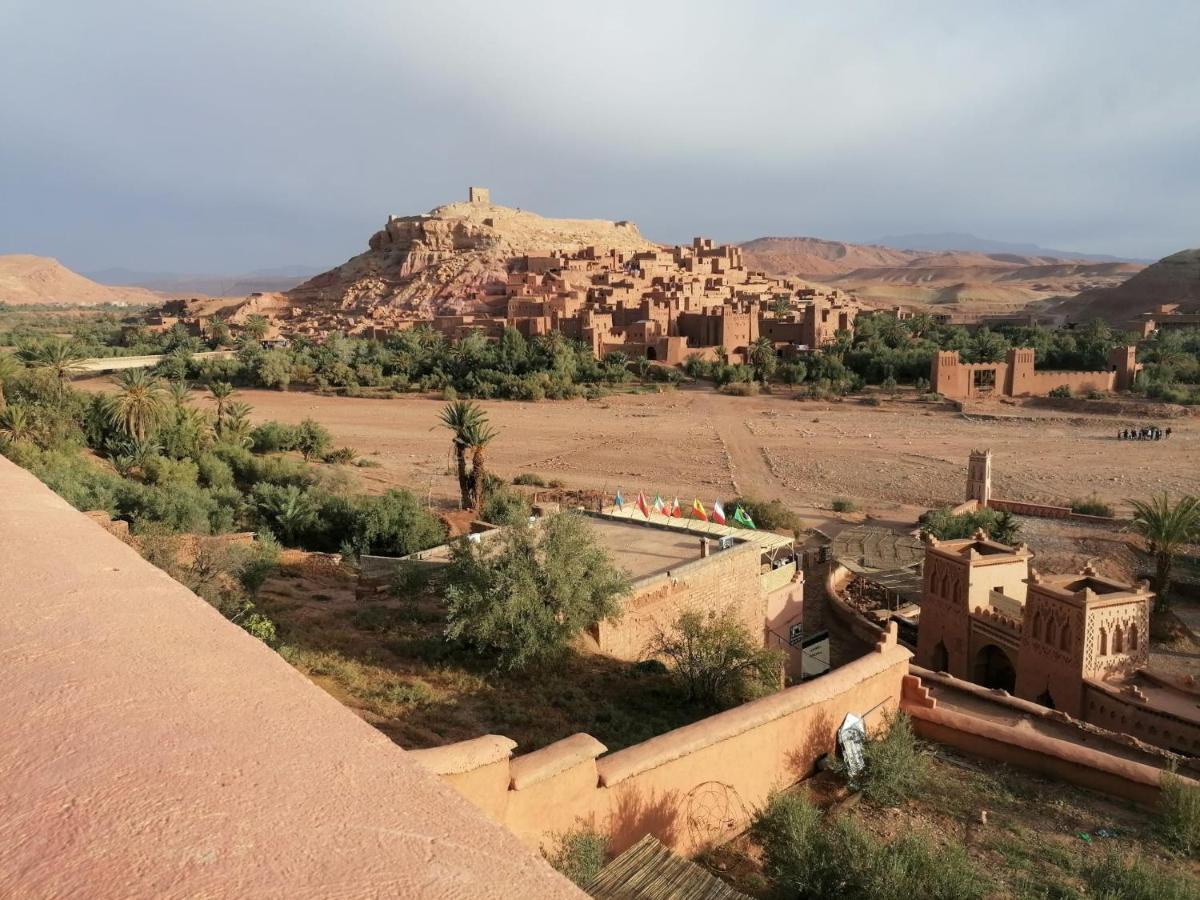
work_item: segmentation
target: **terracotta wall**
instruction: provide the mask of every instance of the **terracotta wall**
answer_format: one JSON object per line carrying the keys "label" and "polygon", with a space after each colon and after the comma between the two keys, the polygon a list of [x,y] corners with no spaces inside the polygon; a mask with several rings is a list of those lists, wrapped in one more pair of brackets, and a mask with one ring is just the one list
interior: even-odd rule
{"label": "terracotta wall", "polygon": [[1018,515],[1023,515],[1032,517],[1068,519],[1101,524],[1123,523],[1129,521],[1121,518],[1088,515],[1075,513],[1068,507],[1064,507],[1018,501],[990,498],[988,502],[988,507],[1001,511],[1005,511]]}
{"label": "terracotta wall", "polygon": [[1048,776],[1152,807],[1158,800],[1162,770],[1158,767],[1129,760],[1066,740],[1048,736],[1030,727],[1017,726],[941,707],[914,674],[904,680],[901,708],[911,717],[917,734],[928,740],[954,747],[967,753],[1032,770]]}
{"label": "terracotta wall", "polygon": [[587,824],[608,832],[618,853],[649,832],[680,853],[689,854],[738,834],[771,793],[811,775],[818,757],[834,750],[836,731],[848,712],[865,717],[869,728],[877,728],[898,705],[911,654],[896,642],[894,626],[871,652],[829,674],[610,754],[592,736],[579,734],[510,761],[505,737],[493,736],[411,754],[532,847],[552,843],[555,835]]}
{"label": "terracotta wall", "polygon": [[594,632],[600,650],[620,659],[635,660],[645,658],[647,645],[660,629],[668,629],[683,610],[693,609],[717,612],[732,605],[752,635],[762,635],[766,613],[765,597],[759,583],[761,552],[756,544],[746,543],[682,565],[665,574],[653,576],[637,581],[630,596],[622,601],[623,614],[616,622],[600,622]]}
{"label": "terracotta wall", "polygon": [[1083,686],[1083,719],[1097,726],[1132,733],[1147,742],[1181,754],[1200,757],[1200,726],[1179,716],[1148,706],[1144,700],[1120,692],[1117,688],[1089,680]]}

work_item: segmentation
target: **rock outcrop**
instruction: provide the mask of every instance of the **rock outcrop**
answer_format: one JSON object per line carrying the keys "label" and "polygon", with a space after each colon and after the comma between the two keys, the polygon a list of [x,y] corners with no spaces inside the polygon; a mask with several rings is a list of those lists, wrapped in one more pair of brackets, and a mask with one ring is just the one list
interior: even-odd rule
{"label": "rock outcrop", "polygon": [[370,237],[367,251],[287,292],[290,303],[297,306],[312,305],[360,310],[377,306],[422,315],[478,309],[488,295],[503,286],[511,257],[592,246],[602,249],[640,250],[654,247],[631,222],[545,218],[526,211],[484,203],[457,203],[439,207],[424,215],[388,218],[386,225]]}

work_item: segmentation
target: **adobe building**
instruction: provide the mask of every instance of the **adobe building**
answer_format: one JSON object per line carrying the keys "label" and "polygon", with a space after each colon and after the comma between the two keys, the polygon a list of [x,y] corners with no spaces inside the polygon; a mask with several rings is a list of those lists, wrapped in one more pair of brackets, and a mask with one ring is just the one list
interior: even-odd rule
{"label": "adobe building", "polygon": [[[598,357],[614,351],[675,366],[694,354],[705,360],[717,360],[720,347],[731,362],[745,362],[750,345],[762,335],[770,339],[781,356],[799,349],[818,349],[834,340],[838,331],[852,331],[859,305],[839,290],[819,290],[745,269],[740,248],[697,236],[691,244],[630,253],[587,247],[577,251],[556,251],[547,256],[521,256],[510,260],[505,288],[504,323],[530,338],[557,331],[590,347]],[[790,311],[781,315],[776,311],[780,300],[786,301]]]}
{"label": "adobe building", "polygon": [[930,381],[933,390],[946,398],[956,400],[979,399],[995,396],[1015,397],[1046,396],[1055,388],[1066,387],[1073,393],[1126,391],[1132,389],[1137,373],[1142,367],[1136,360],[1136,346],[1116,347],[1108,355],[1109,368],[1102,371],[1037,371],[1035,364],[1035,351],[1031,348],[1009,348],[1004,363],[963,363],[958,351],[937,351],[932,359]]}
{"label": "adobe building", "polygon": [[1150,612],[1153,598],[1145,581],[1134,586],[1100,576],[1091,566],[1076,574],[1042,574],[1029,565],[1033,555],[1025,545],[1011,547],[989,540],[981,530],[971,539],[942,541],[927,537],[915,664],[1014,695],[1110,730],[1125,732],[1141,740],[1188,756],[1200,756],[1200,689],[1149,669]]}
{"label": "adobe building", "polygon": [[1200,306],[1195,306],[1185,311],[1181,308],[1181,304],[1173,303],[1159,305],[1152,310],[1143,314],[1140,320],[1134,323],[1134,327],[1141,331],[1143,337],[1150,337],[1156,332],[1163,330],[1172,330],[1186,328],[1200,328]]}

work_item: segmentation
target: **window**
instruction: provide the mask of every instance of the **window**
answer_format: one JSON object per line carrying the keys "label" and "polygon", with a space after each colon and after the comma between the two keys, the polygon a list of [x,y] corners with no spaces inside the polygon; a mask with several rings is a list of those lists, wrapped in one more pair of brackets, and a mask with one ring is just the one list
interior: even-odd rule
{"label": "window", "polygon": [[1040,611],[1035,611],[1032,621],[1032,633],[1034,638],[1038,640],[1042,639],[1042,619]]}
{"label": "window", "polygon": [[1117,624],[1114,629],[1112,645],[1113,653],[1123,653],[1123,639],[1122,630],[1120,624]]}
{"label": "window", "polygon": [[1099,655],[1104,656],[1108,654],[1108,638],[1106,630],[1102,625],[1099,630]]}
{"label": "window", "polygon": [[1064,623],[1061,634],[1059,648],[1065,651],[1069,649],[1070,641],[1070,631],[1069,624]]}
{"label": "window", "polygon": [[1136,652],[1138,645],[1138,632],[1136,624],[1130,624],[1127,636],[1128,652]]}

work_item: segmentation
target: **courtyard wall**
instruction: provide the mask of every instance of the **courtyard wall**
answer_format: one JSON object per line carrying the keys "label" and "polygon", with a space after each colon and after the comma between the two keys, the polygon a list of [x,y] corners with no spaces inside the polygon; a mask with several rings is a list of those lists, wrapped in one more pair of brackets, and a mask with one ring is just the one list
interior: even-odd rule
{"label": "courtyard wall", "polygon": [[741,833],[772,792],[794,784],[811,774],[819,757],[834,751],[837,731],[848,712],[865,717],[869,729],[877,729],[898,706],[911,653],[897,643],[894,624],[868,654],[826,675],[691,724],[611,754],[591,735],[580,734],[511,760],[503,737],[493,736],[410,754],[531,846],[552,845],[557,834],[589,825],[610,834],[613,852],[620,852],[649,832],[679,853],[691,854]]}

